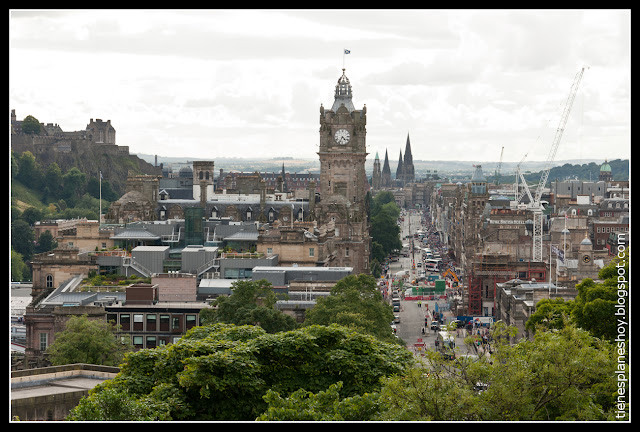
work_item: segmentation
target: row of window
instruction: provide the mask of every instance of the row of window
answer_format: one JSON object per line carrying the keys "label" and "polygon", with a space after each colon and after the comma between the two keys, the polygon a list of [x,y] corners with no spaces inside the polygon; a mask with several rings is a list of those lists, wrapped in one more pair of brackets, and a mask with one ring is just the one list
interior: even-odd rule
{"label": "row of window", "polygon": [[197,314],[173,314],[135,313],[131,314],[127,313],[107,313],[107,321],[111,322],[119,326],[119,330],[125,332],[131,331],[154,332],[158,331],[163,332],[180,332],[188,330],[197,325]]}
{"label": "row of window", "polygon": [[607,227],[603,226],[601,227],[599,226],[595,229],[597,229],[597,233],[602,233],[619,232],[621,231],[628,232],[629,227],[627,226],[622,227],[622,226]]}
{"label": "row of window", "polygon": [[[315,248],[309,248],[309,252],[308,256],[310,257],[314,257],[315,255]],[[267,250],[267,255],[269,255],[273,254],[273,248],[268,247]],[[348,256],[348,249],[346,255]]]}

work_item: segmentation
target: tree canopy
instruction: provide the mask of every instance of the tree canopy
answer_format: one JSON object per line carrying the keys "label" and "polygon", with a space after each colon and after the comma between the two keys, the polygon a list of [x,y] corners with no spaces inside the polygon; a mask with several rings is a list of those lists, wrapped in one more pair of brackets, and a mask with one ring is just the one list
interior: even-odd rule
{"label": "tree canopy", "polygon": [[606,266],[600,270],[599,277],[601,281],[597,282],[590,278],[583,279],[576,287],[578,294],[575,299],[570,301],[558,300],[541,300],[536,306],[536,311],[530,318],[526,324],[527,330],[534,330],[538,328],[558,328],[564,325],[564,316],[581,328],[590,332],[594,336],[612,341],[618,336],[618,319],[628,323],[629,306],[625,305],[623,315],[617,315],[619,301],[627,302],[628,290],[625,284],[621,290],[619,277],[629,279],[629,247],[617,256]]}
{"label": "tree canopy", "polygon": [[256,326],[238,326],[219,323],[193,328],[175,343],[161,348],[145,349],[126,355],[119,374],[115,378],[98,385],[70,413],[68,420],[189,420],[252,421],[266,411],[268,404],[263,398],[269,391],[287,398],[300,389],[313,393],[321,392],[340,382],[342,396],[353,397],[379,391],[381,378],[403,373],[412,363],[412,353],[397,345],[384,343],[377,339],[340,326],[311,326],[286,332],[271,334]]}
{"label": "tree canopy", "polygon": [[270,283],[264,279],[259,281],[241,280],[232,283],[232,296],[221,296],[212,302],[213,309],[202,309],[201,314],[201,320],[203,324],[223,323],[239,325],[258,325],[269,333],[296,329],[297,324],[294,318],[274,308],[277,298]]}
{"label": "tree canopy", "polygon": [[324,298],[317,299],[316,305],[306,312],[304,325],[322,325],[337,324],[356,329],[362,333],[372,335],[384,341],[393,342],[397,340],[394,335],[390,326],[394,317],[391,306],[384,301],[373,277],[365,274],[347,276],[336,283],[331,291],[331,295]]}
{"label": "tree canopy", "polygon": [[124,344],[115,334],[115,329],[112,325],[102,321],[88,319],[87,315],[71,316],[67,322],[63,331],[56,334],[56,338],[47,350],[52,365],[60,365],[78,363],[84,363],[101,365],[118,366],[130,346]]}
{"label": "tree canopy", "polygon": [[384,376],[380,392],[364,394],[357,398],[341,394],[339,385],[315,394],[301,390],[286,397],[271,393],[265,396],[270,406],[258,420],[340,420],[355,419],[363,421],[505,421],[614,420],[616,383],[613,347],[610,343],[597,339],[572,324],[558,330],[538,332],[534,341],[527,340],[511,345],[507,336],[515,331],[498,322],[496,330],[497,344],[494,356],[475,359],[464,357],[446,361],[438,352],[428,351],[424,363],[416,364],[401,374]]}

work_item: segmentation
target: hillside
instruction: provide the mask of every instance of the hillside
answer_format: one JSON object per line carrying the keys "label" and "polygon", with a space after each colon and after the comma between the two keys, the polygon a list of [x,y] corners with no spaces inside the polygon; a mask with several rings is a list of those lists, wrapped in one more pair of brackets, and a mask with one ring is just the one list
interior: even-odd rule
{"label": "hillside", "polygon": [[[25,151],[30,151],[35,157],[36,161],[44,172],[50,164],[55,162],[64,173],[75,166],[89,178],[98,178],[101,171],[104,180],[109,181],[114,191],[120,195],[124,194],[129,173],[138,174],[146,174],[161,175],[160,169],[134,155],[118,150],[118,146],[95,145],[85,140],[61,140],[46,146],[42,145],[37,148],[23,135],[11,135],[11,149],[19,154]],[[66,151],[58,150],[64,146]]]}

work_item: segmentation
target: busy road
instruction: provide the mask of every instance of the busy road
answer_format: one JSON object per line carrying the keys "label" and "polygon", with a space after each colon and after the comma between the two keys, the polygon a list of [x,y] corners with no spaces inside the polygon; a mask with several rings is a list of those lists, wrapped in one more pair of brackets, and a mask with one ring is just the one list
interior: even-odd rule
{"label": "busy road", "polygon": [[[405,342],[408,348],[418,354],[427,350],[434,350],[435,348],[438,331],[436,327],[440,328],[456,318],[448,309],[447,301],[443,298],[417,300],[411,297],[407,300],[404,292],[400,288],[400,311],[395,313],[400,320],[395,325],[397,336]],[[422,254],[417,247],[411,247],[414,234],[419,231],[427,230],[423,223],[422,212],[414,211],[403,212],[403,217],[400,223],[400,234],[403,244],[410,245],[408,253],[400,254],[397,259],[390,262],[387,273],[393,281],[404,273],[408,276],[405,281],[412,281],[420,275],[420,269],[416,263],[422,260]],[[457,354],[467,354],[468,350],[463,341],[467,333],[467,329],[461,328],[453,332]],[[433,319],[436,311],[440,314],[439,320]],[[442,256],[446,256],[446,251],[443,251]]]}

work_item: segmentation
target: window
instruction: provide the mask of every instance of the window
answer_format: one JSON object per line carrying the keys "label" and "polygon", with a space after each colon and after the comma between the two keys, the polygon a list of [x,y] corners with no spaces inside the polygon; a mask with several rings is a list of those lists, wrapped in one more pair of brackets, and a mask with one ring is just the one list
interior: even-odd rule
{"label": "window", "polygon": [[170,329],[170,316],[168,315],[160,315],[160,331],[169,331]]}
{"label": "window", "polygon": [[273,253],[273,248],[269,247],[267,249],[267,254],[270,255]]}
{"label": "window", "polygon": [[146,326],[146,330],[149,331],[156,331],[157,328],[156,323],[156,315],[154,314],[148,314],[146,317],[146,322],[147,322]]}
{"label": "window", "polygon": [[156,337],[154,336],[147,336],[146,339],[146,348],[155,348],[157,345]]}
{"label": "window", "polygon": [[315,256],[315,252],[314,248],[309,248],[309,257],[313,257]]}
{"label": "window", "polygon": [[173,317],[172,318],[172,330],[180,330],[181,328],[181,321],[180,316],[175,316]]}
{"label": "window", "polygon": [[133,346],[137,348],[143,348],[143,336],[133,336],[132,341]]}
{"label": "window", "polygon": [[185,318],[186,320],[186,330],[196,326],[197,324],[197,318],[195,314],[187,314]]}
{"label": "window", "polygon": [[51,275],[47,275],[46,278],[46,287],[49,288],[53,288],[53,276]]}
{"label": "window", "polygon": [[40,333],[39,336],[39,345],[40,351],[44,351],[47,349],[48,345],[48,334],[46,333]]}
{"label": "window", "polygon": [[130,315],[128,314],[121,314],[120,317],[120,325],[122,330],[125,331],[129,331],[130,329]]}
{"label": "window", "polygon": [[133,330],[136,331],[142,331],[144,330],[143,325],[143,314],[134,314],[133,317]]}
{"label": "window", "polygon": [[345,257],[349,257],[349,248],[347,248],[349,247],[345,248]]}

